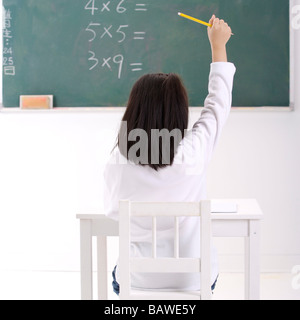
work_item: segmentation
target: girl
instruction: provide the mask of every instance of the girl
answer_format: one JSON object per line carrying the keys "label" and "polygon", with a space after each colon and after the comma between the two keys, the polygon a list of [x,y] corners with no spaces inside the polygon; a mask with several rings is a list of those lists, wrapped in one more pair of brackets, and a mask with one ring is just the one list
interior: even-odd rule
{"label": "girl", "polygon": [[[211,45],[212,61],[209,79],[209,93],[205,101],[203,110],[200,117],[191,130],[187,130],[188,124],[188,100],[187,93],[179,77],[175,74],[149,74],[142,77],[133,86],[125,113],[123,117],[117,144],[105,169],[104,177],[105,181],[105,191],[104,202],[105,214],[112,219],[118,220],[118,210],[119,200],[126,199],[133,201],[178,201],[195,202],[206,198],[206,173],[208,164],[219,137],[224,124],[228,117],[231,107],[233,79],[235,72],[235,66],[227,61],[226,45],[231,36],[231,29],[228,24],[212,15],[210,22],[213,26],[208,28],[208,37]],[[195,274],[142,274],[136,273],[131,276],[132,287],[141,290],[200,290],[199,275]],[[199,219],[190,217],[180,220],[180,257],[199,257],[200,245],[200,232]],[[132,220],[131,249],[132,256],[151,256],[151,220]],[[172,237],[173,221],[161,217],[157,224],[157,257],[173,257],[173,241]],[[213,290],[218,276],[218,267],[216,251],[212,247],[211,276],[211,284]],[[115,293],[119,293],[117,265],[113,273],[113,286]]]}

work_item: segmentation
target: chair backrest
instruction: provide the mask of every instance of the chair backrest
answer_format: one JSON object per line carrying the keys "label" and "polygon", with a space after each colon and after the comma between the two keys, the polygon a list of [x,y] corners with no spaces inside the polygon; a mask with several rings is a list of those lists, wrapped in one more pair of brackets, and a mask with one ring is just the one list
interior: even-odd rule
{"label": "chair backrest", "polygon": [[[131,285],[130,272],[149,273],[179,273],[183,272],[188,273],[200,273],[201,291],[199,298],[204,299],[211,299],[211,267],[210,263],[211,247],[211,203],[207,200],[199,202],[131,202],[123,199],[119,204],[119,252],[120,250],[118,271],[120,276],[120,299],[131,300]],[[152,218],[152,258],[138,258],[130,257],[130,225],[131,217],[148,217]],[[200,216],[200,258],[181,258],[179,255],[179,233],[180,217],[187,217],[190,216]],[[174,258],[157,258],[156,247],[157,217],[174,217]]]}

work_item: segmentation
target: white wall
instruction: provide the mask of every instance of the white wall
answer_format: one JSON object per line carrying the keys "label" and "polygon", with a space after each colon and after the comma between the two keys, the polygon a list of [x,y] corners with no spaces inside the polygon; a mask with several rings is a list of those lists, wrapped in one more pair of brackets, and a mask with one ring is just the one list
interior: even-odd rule
{"label": "white wall", "polygon": [[[79,270],[79,225],[75,217],[76,213],[101,212],[102,172],[105,161],[115,141],[118,123],[122,115],[122,111],[50,112],[0,112],[0,252],[1,260],[0,269],[21,270]],[[218,146],[209,170],[208,183],[209,196],[213,198],[256,198],[261,206],[265,215],[262,225],[262,271],[278,270],[290,272],[293,266],[300,263],[300,142],[300,58],[300,29],[295,34],[295,100],[295,112],[269,112],[233,111]],[[216,241],[219,251],[223,270],[240,270],[242,266],[243,241],[230,239]],[[112,265],[117,254],[117,243],[113,239],[110,243]],[[197,119],[198,113],[191,111],[191,123]]]}

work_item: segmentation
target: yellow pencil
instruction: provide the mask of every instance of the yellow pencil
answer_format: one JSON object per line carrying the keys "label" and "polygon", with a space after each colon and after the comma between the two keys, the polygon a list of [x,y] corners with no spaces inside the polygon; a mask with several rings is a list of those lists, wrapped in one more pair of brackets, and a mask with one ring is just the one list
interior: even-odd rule
{"label": "yellow pencil", "polygon": [[[193,21],[204,25],[210,27],[212,27],[212,24],[205,22],[201,20],[197,19],[185,14],[178,12],[178,15],[185,18]],[[231,35],[234,35],[232,32]]]}
{"label": "yellow pencil", "polygon": [[209,27],[213,27],[212,26],[211,24],[198,19],[192,17],[182,13],[178,12],[178,15],[185,18],[193,21],[204,25]]}

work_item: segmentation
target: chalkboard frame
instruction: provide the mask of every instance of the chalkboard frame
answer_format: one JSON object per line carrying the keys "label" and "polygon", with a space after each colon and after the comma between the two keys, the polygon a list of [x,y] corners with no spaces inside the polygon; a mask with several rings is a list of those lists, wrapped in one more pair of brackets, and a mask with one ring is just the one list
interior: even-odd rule
{"label": "chalkboard frame", "polygon": [[[292,12],[293,4],[294,6],[293,0],[289,0],[290,14],[289,18],[290,32],[289,38],[290,48],[290,103],[288,107],[287,107],[290,111],[294,111],[295,109],[295,90],[296,86],[295,79],[295,37],[296,31],[292,26]],[[297,31],[300,32],[300,30]]]}
{"label": "chalkboard frame", "polygon": [[[289,32],[290,62],[290,80],[289,84],[290,88],[289,98],[290,102],[288,106],[249,106],[245,107],[241,106],[238,107],[234,106],[232,108],[233,111],[276,111],[294,111],[295,77],[295,72],[294,68],[295,64],[294,45],[295,32],[296,32],[292,26],[292,13],[293,1],[289,0],[290,11],[289,16],[290,34]],[[86,107],[85,106],[79,107],[61,107],[57,106],[50,110],[22,110],[19,108],[5,107],[1,102],[0,107],[0,112],[57,112],[55,111],[65,112],[116,112],[121,111],[125,109],[125,106],[120,106],[100,107],[96,106],[94,107],[90,106]],[[202,109],[204,107],[194,106],[190,106],[191,110],[196,112]],[[1,71],[0,80],[2,86],[3,76]],[[1,32],[1,47],[3,43],[3,35]],[[1,63],[3,64],[3,60]]]}

